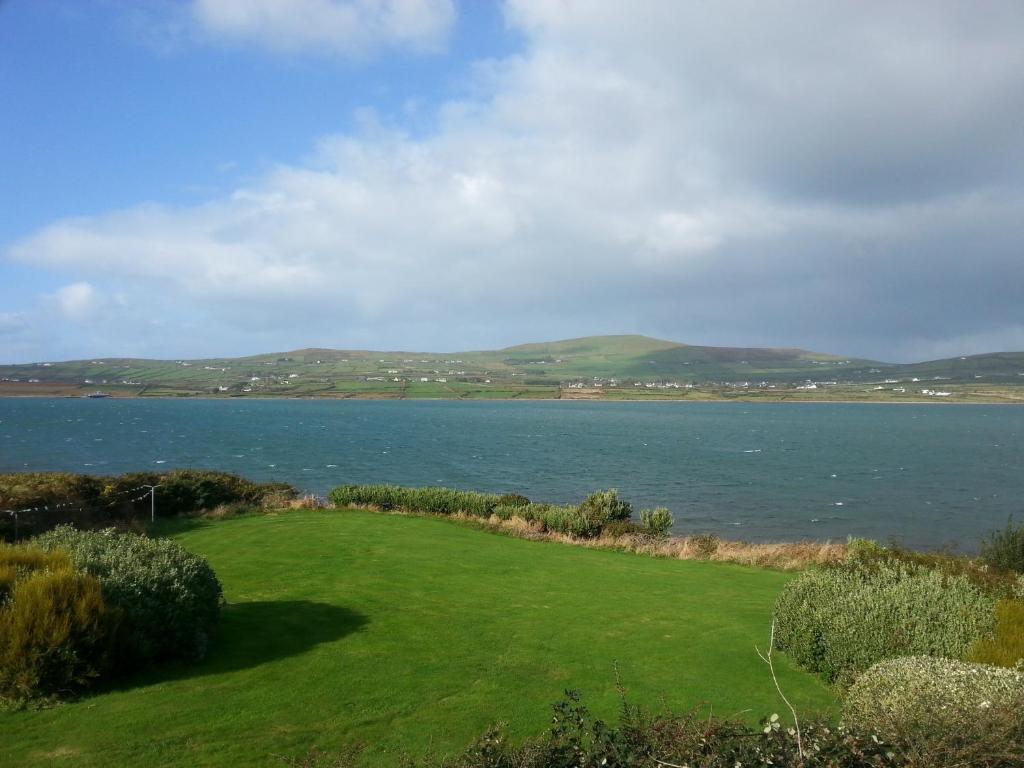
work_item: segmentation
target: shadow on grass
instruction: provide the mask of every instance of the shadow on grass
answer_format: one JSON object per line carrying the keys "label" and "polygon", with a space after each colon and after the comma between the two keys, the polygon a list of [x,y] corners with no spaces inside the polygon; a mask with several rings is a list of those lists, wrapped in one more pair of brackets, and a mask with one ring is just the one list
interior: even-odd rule
{"label": "shadow on grass", "polygon": [[196,663],[174,662],[164,664],[128,678],[112,681],[111,688],[123,690],[163,682],[190,679],[254,668],[272,662],[301,654],[319,645],[335,641],[357,631],[367,624],[368,620],[364,615],[340,606],[304,600],[289,601],[245,602],[226,606],[222,613],[221,621],[205,659]]}

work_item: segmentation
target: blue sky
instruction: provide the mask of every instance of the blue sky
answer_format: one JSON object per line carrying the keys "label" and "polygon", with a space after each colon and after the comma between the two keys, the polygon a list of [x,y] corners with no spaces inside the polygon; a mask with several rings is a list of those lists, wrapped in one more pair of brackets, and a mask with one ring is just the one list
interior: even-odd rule
{"label": "blue sky", "polygon": [[0,14],[0,361],[126,355],[161,357],[244,354],[311,346],[453,350],[600,333],[645,333],[696,344],[795,346],[895,361],[1024,348],[1024,323],[1018,293],[1024,282],[1024,11],[1019,3],[922,2],[865,11],[860,3],[724,3],[401,0],[202,0],[138,3],[116,0],[6,0]]}

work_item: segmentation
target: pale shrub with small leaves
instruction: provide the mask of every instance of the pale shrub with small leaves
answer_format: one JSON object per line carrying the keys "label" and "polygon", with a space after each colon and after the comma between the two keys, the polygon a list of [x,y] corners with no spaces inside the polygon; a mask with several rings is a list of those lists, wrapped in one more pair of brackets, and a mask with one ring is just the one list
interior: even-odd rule
{"label": "pale shrub with small leaves", "polygon": [[122,616],[123,645],[118,654],[118,665],[127,666],[167,658],[199,659],[205,655],[210,635],[218,621],[223,600],[221,584],[206,560],[189,552],[174,541],[118,532],[113,529],[98,531],[80,531],[70,526],[60,526],[34,539],[33,544],[47,551],[62,550],[68,553],[75,567],[99,580],[108,603],[120,611]]}
{"label": "pale shrub with small leaves", "polygon": [[866,727],[877,727],[897,720],[907,724],[929,723],[947,718],[969,718],[984,717],[986,710],[1024,706],[1024,674],[1019,670],[942,658],[914,656],[891,659],[876,664],[858,677],[847,693],[843,709],[844,719],[848,724]]}
{"label": "pale shrub with small leaves", "polygon": [[672,514],[667,508],[660,507],[652,510],[641,510],[640,515],[641,524],[645,529],[648,534],[658,537],[666,537],[674,522]]}
{"label": "pale shrub with small leaves", "polygon": [[824,674],[827,679],[845,684],[877,662],[899,656],[919,655],[963,658],[977,639],[987,636],[993,631],[995,599],[985,594],[965,577],[945,575],[933,570],[902,563],[878,563],[867,569],[851,565],[804,572],[785,587],[775,606],[778,646],[804,668]]}

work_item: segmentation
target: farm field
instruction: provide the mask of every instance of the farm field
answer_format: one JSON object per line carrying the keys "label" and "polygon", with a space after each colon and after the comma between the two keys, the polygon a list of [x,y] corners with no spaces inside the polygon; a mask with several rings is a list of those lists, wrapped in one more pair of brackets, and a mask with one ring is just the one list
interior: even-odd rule
{"label": "farm field", "polygon": [[[766,644],[773,601],[790,575],[715,563],[672,561],[509,538],[438,520],[346,511],[293,511],[219,521],[168,524],[164,532],[208,559],[223,582],[228,603],[220,631],[206,660],[198,665],[165,667],[80,701],[45,710],[0,713],[0,766],[282,765],[281,756],[303,756],[313,744],[327,750],[362,742],[366,765],[394,765],[401,755],[444,754],[459,750],[491,724],[503,720],[515,737],[540,731],[565,688],[578,689],[598,715],[613,716],[618,708],[617,674],[633,703],[680,710],[700,706],[724,717],[736,713],[751,721],[785,709],[753,647]],[[833,709],[833,695],[820,681],[778,657],[781,686],[802,714]]]}

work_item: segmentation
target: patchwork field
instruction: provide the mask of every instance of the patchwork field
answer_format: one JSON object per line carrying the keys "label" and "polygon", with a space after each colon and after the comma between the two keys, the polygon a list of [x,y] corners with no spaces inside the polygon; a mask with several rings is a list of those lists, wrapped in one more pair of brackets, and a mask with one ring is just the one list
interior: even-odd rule
{"label": "patchwork field", "polygon": [[[397,517],[354,511],[306,511],[179,525],[166,530],[186,547],[207,557],[223,582],[228,603],[219,636],[203,664],[166,668],[75,703],[40,711],[0,712],[0,765],[41,766],[179,765],[183,766],[282,765],[281,756],[304,755],[313,744],[328,750],[359,741],[368,765],[394,765],[401,754],[447,753],[462,748],[491,723],[505,721],[514,735],[536,733],[549,721],[549,706],[567,688],[579,689],[595,712],[611,717],[617,709],[616,670],[633,703],[680,709],[701,706],[723,716],[735,713],[751,721],[784,708],[754,647],[767,641],[772,604],[789,575],[723,564],[663,560],[504,537],[434,519]],[[818,680],[778,658],[781,684],[801,713],[831,710],[832,695]]]}

